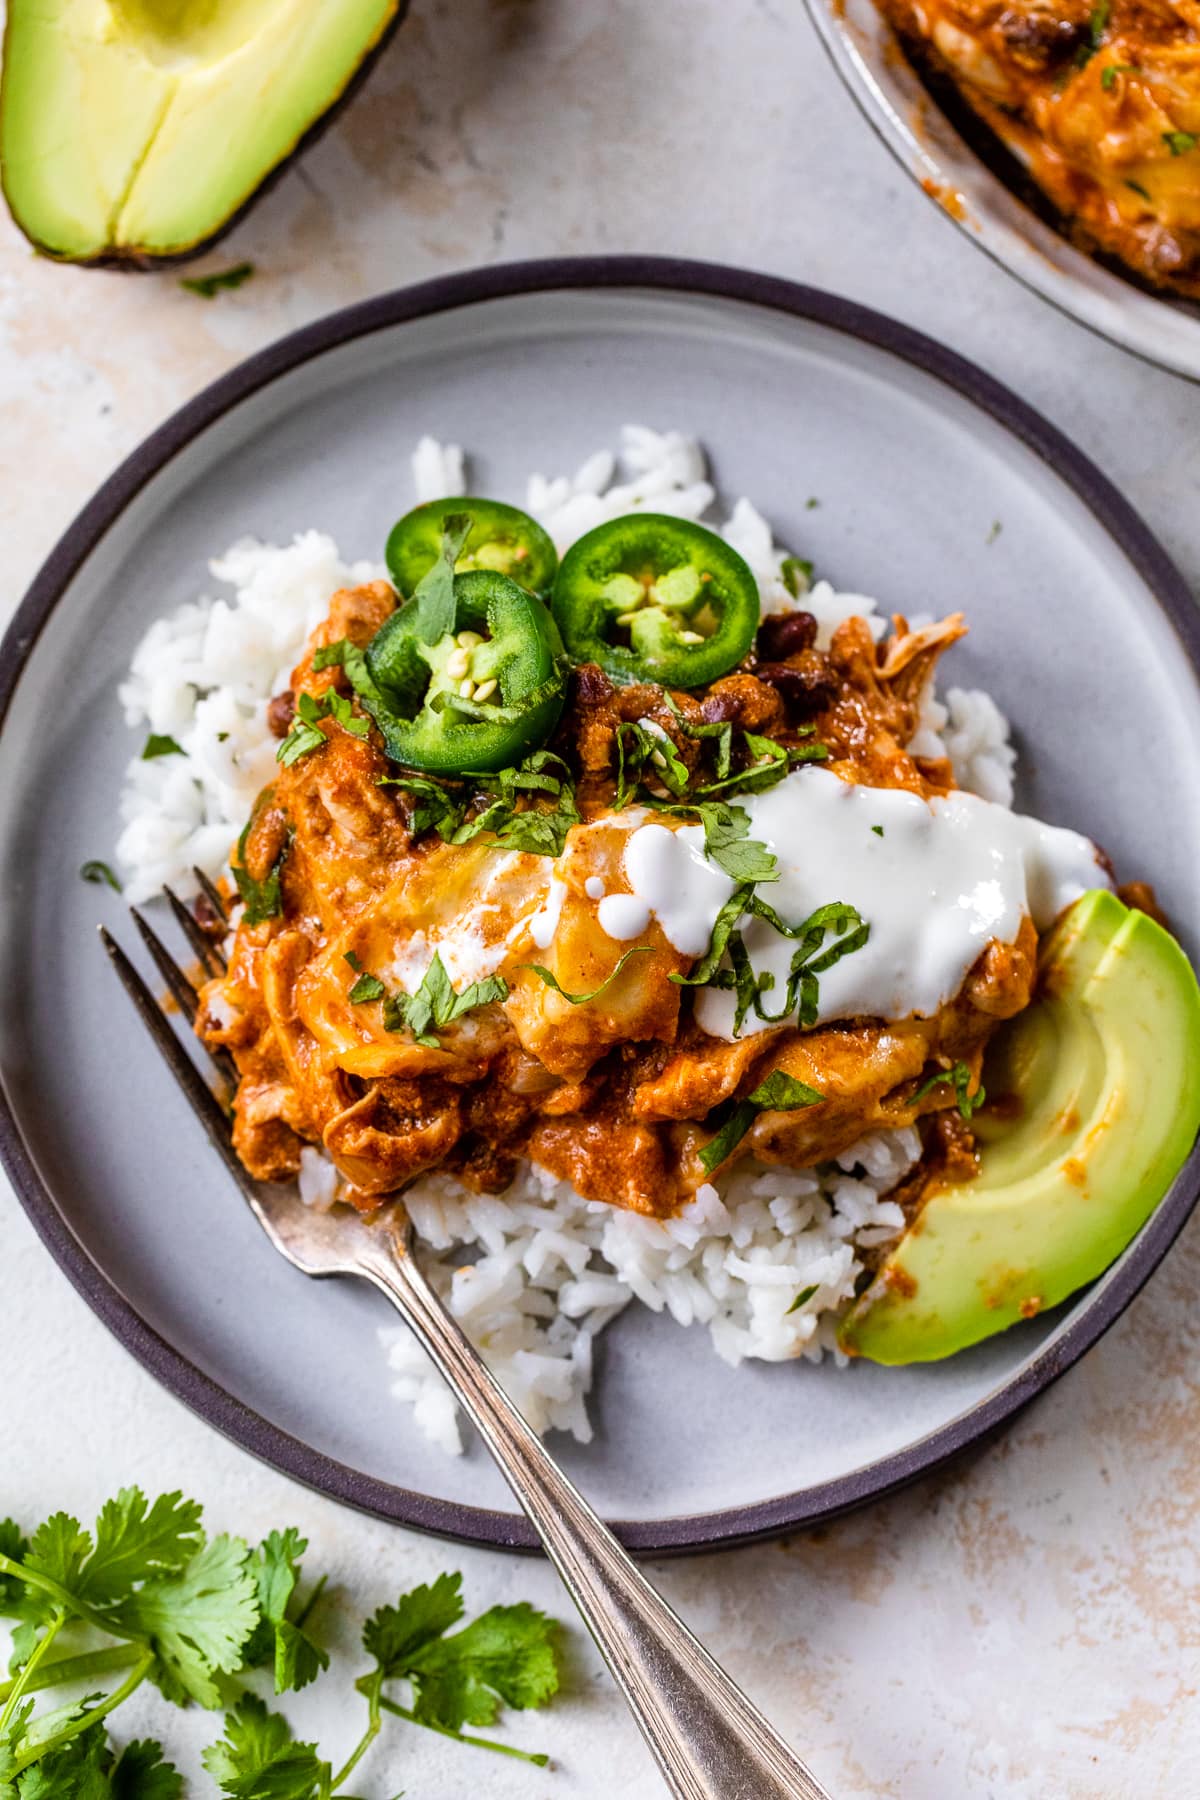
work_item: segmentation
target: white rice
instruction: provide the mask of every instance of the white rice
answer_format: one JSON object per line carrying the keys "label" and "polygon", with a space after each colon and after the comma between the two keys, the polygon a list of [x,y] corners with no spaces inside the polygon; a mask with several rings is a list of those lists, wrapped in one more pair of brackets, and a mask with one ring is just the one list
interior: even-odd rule
{"label": "white rice", "polygon": [[[741,1167],[668,1222],[653,1220],[583,1200],[567,1183],[527,1165],[503,1196],[476,1196],[445,1175],[425,1177],[405,1194],[434,1284],[534,1426],[591,1437],[587,1410],[596,1335],[633,1298],[684,1325],[703,1325],[725,1361],[837,1357],[835,1319],[862,1270],[861,1253],[892,1239],[904,1223],[898,1207],[884,1197],[920,1155],[916,1132],[871,1135],[822,1171]],[[266,726],[267,701],[287,686],[308,634],[325,615],[334,590],[385,573],[372,562],[343,563],[330,537],[308,530],[284,548],[242,539],[209,567],[233,596],[203,596],[153,625],[139,645],[119,696],[129,727],[174,738],[184,753],[130,761],[120,803],[123,827],[115,850],[131,901],[146,899],[167,883],[189,892],[193,865],[218,877],[257,794],[274,777],[276,745]],[[785,555],[766,520],[744,496],[720,519],[702,446],[678,432],[627,426],[619,455],[599,449],[571,476],[530,476],[524,502],[562,550],[597,523],[641,507],[705,521],[735,545],[757,575],[764,615],[794,604],[780,572]],[[1004,717],[987,693],[952,689],[941,701],[930,684],[912,746],[919,755],[948,755],[960,785],[1011,806],[1014,757]],[[400,1327],[380,1331],[396,1397],[410,1404],[420,1430],[451,1454],[462,1450],[457,1404],[412,1336]],[[464,450],[425,437],[411,458],[418,501],[467,491]],[[874,600],[817,580],[803,598],[818,620],[820,645],[843,618],[861,613],[879,637],[887,626]],[[306,1203],[324,1208],[336,1200],[340,1178],[321,1151],[304,1148],[299,1189]]]}

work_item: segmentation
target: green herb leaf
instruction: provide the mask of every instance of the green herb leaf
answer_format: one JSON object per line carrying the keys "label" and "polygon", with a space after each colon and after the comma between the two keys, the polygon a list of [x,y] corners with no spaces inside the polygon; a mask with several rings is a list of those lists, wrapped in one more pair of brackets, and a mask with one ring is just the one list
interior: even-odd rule
{"label": "green herb leaf", "polygon": [[172,736],[150,733],[147,738],[141,754],[141,760],[149,761],[165,755],[184,754],[182,748]]}
{"label": "green herb leaf", "polygon": [[221,1793],[231,1800],[315,1800],[318,1792],[328,1792],[330,1767],[319,1758],[315,1744],[295,1741],[285,1717],[270,1712],[259,1698],[246,1693],[236,1707],[224,1716],[225,1736],[202,1752],[203,1765],[216,1781]]}
{"label": "green herb leaf", "polygon": [[441,1042],[429,1029],[442,1030],[473,1009],[507,998],[508,986],[503,977],[493,976],[471,983],[459,993],[454,990],[439,954],[435,954],[417,990],[411,994],[401,991],[386,996],[384,1003],[384,1029],[391,1032],[409,1030],[418,1044],[438,1048]]}
{"label": "green herb leaf", "polygon": [[349,990],[348,999],[351,1004],[359,1004],[373,1002],[384,998],[387,990],[384,983],[373,973],[363,973]]}
{"label": "green herb leaf", "polygon": [[257,1585],[249,1564],[249,1550],[243,1541],[224,1535],[211,1540],[179,1573],[151,1581],[110,1611],[115,1624],[151,1641],[159,1660],[153,1677],[168,1698],[180,1703],[186,1696],[211,1709],[219,1706],[222,1696],[214,1678],[219,1672],[231,1672],[240,1666],[242,1649],[258,1620]]}
{"label": "green herb leaf", "polygon": [[664,692],[663,698],[683,733],[689,737],[699,741],[709,740],[715,744],[714,763],[714,775],[719,780],[728,775],[731,767],[733,725],[731,721],[694,721],[685,716],[670,693]]}
{"label": "green herb leaf", "polygon": [[809,560],[792,556],[783,558],[780,568],[780,575],[783,583],[792,598],[799,598],[806,593],[811,585],[814,569],[813,563]]}
{"label": "green herb leaf", "polygon": [[423,777],[401,775],[379,777],[376,785],[398,787],[411,794],[418,802],[410,814],[410,832],[414,838],[433,828],[444,842],[452,842],[465,817],[468,803],[465,797],[457,796],[448,788],[440,783]]}
{"label": "green herb leaf", "polygon": [[386,1679],[404,1675],[413,1657],[425,1646],[440,1637],[462,1618],[464,1611],[461,1595],[461,1573],[440,1574],[431,1585],[422,1584],[401,1597],[395,1606],[382,1606],[364,1626],[362,1639],[365,1650],[380,1666]]}
{"label": "green herb leaf", "polygon": [[122,1598],[136,1584],[161,1575],[178,1573],[200,1549],[205,1539],[200,1526],[201,1508],[193,1501],[184,1499],[179,1491],[160,1496],[150,1506],[141,1490],[131,1486],[103,1505],[95,1526],[95,1547],[73,1582],[64,1583],[90,1605],[103,1608]]}
{"label": "green herb leaf", "polygon": [[416,586],[412,598],[416,605],[416,631],[420,640],[431,647],[454,630],[456,611],[454,595],[454,577],[456,564],[471,530],[471,519],[469,514],[450,513],[444,517],[441,553]]}
{"label": "green herb leaf", "polygon": [[1190,131],[1174,130],[1162,134],[1163,140],[1167,145],[1173,157],[1181,156],[1195,150],[1200,142],[1200,137]]}
{"label": "green herb leaf", "polygon": [[[28,1541],[16,1521],[8,1517],[0,1522],[0,1554],[14,1562],[22,1562],[28,1551]],[[26,1590],[19,1578],[0,1572],[0,1615],[14,1615],[20,1612]]]}
{"label": "green herb leaf", "polygon": [[[19,1796],[19,1800],[109,1800],[114,1790],[108,1776],[112,1759],[103,1725],[98,1723],[90,1729],[70,1738],[59,1746],[48,1745],[44,1754],[23,1773],[13,1785],[5,1784],[0,1764],[0,1792],[4,1797]],[[22,1754],[32,1747],[32,1736],[21,1741],[19,1747]],[[67,1709],[77,1720],[82,1714],[82,1703]],[[55,1716],[55,1728],[73,1722],[65,1716]],[[39,1730],[50,1715],[45,1715],[36,1722],[35,1730]]]}
{"label": "green herb leaf", "polygon": [[181,1800],[184,1791],[182,1778],[175,1766],[165,1760],[162,1746],[154,1740],[133,1740],[126,1746],[110,1777],[111,1800]]}
{"label": "green herb leaf", "polygon": [[[580,821],[571,772],[563,760],[547,750],[534,753],[516,767],[495,772],[466,772],[464,779],[478,791],[495,796],[472,820],[465,817],[472,799],[467,791],[406,774],[381,777],[378,786],[394,785],[413,793],[421,802],[412,815],[413,836],[432,827],[445,842],[464,844],[485,833],[496,836],[498,847],[553,857],[561,856],[569,829]],[[521,807],[520,798],[527,795],[548,795],[555,803],[550,807]]]}
{"label": "green herb leaf", "polygon": [[273,1665],[275,1693],[302,1689],[329,1665],[329,1656],[304,1631],[296,1615],[296,1593],[301,1570],[300,1561],[308,1547],[307,1542],[293,1527],[282,1532],[272,1531],[253,1554],[250,1565],[257,1583],[259,1621],[242,1652],[245,1666]]}
{"label": "green herb leaf", "polygon": [[916,1104],[941,1085],[951,1085],[954,1090],[956,1106],[963,1120],[969,1123],[974,1114],[986,1101],[986,1092],[981,1082],[972,1094],[970,1090],[972,1078],[971,1070],[965,1062],[958,1061],[950,1069],[941,1071],[928,1078],[913,1094],[911,1103]]}
{"label": "green herb leaf", "polygon": [[710,984],[725,954],[734,929],[747,907],[751,891],[750,887],[740,887],[729,897],[716,916],[706,952],[687,977],[673,972],[667,977],[672,983],[685,986],[704,986]]}
{"label": "green herb leaf", "polygon": [[745,809],[721,800],[699,800],[673,804],[657,801],[647,795],[645,802],[656,810],[683,817],[694,816],[703,826],[705,837],[705,854],[737,882],[751,884],[778,880],[778,861],[764,844],[748,837],[750,818]]}
{"label": "green herb leaf", "polygon": [[797,765],[829,759],[828,746],[816,741],[789,749],[775,740],[746,731],[742,735],[745,746],[754,760],[749,767],[696,789],[696,797],[711,796],[723,791],[727,796],[737,793],[760,793],[776,785]]}
{"label": "green herb leaf", "polygon": [[1109,91],[1115,88],[1117,76],[1121,74],[1135,74],[1139,72],[1137,65],[1126,63],[1113,63],[1105,66],[1101,73],[1101,85],[1104,90]]}
{"label": "green herb leaf", "polygon": [[265,879],[258,881],[250,876],[244,864],[245,847],[254,819],[253,814],[238,840],[236,862],[230,865],[239,896],[245,907],[243,922],[249,925],[257,925],[281,914],[283,909],[281,881],[282,869],[291,846],[291,834]]}
{"label": "green herb leaf", "polygon": [[791,1305],[787,1310],[787,1316],[797,1311],[810,1301],[818,1291],[819,1284],[811,1284],[800,1291]]}
{"label": "green herb leaf", "polygon": [[[817,1018],[819,986],[817,976],[868,942],[870,926],[848,903],[827,903],[798,925],[789,925],[749,884],[736,890],[717,915],[707,952],[688,978],[672,974],[667,978],[682,985],[697,986],[710,985],[738,992],[733,1034],[737,1036],[751,1006],[766,1023],[782,1023],[798,1008],[798,1024],[809,1028]],[[764,918],[779,934],[799,942],[792,958],[782,1006],[773,1012],[763,1005],[763,995],[775,987],[770,973],[755,976],[742,938],[734,928],[745,913]],[[732,965],[728,970],[719,966],[727,954]],[[832,933],[835,941],[826,947],[825,939]]]}
{"label": "green herb leaf", "polygon": [[213,299],[220,291],[237,289],[255,275],[255,265],[247,261],[223,271],[219,271],[200,276],[182,278],[179,284],[182,288],[205,299]]}
{"label": "green herb leaf", "polygon": [[317,697],[304,690],[297,698],[295,718],[290,731],[277,750],[277,760],[285,766],[291,766],[303,757],[322,747],[328,739],[318,726],[322,719],[329,717],[354,736],[365,739],[371,729],[368,720],[354,714],[351,701],[334,688],[329,688]]}
{"label": "green herb leaf", "polygon": [[689,779],[688,771],[671,736],[652,720],[622,721],[616,730],[616,742],[618,763],[617,790],[613,803],[614,810],[622,810],[632,796],[639,782],[647,778],[657,782],[671,794],[680,797],[687,791]]}
{"label": "green herb leaf", "polygon": [[1129,189],[1137,194],[1146,201],[1151,201],[1151,196],[1149,192],[1142,184],[1130,179],[1126,179],[1123,184]]}
{"label": "green herb leaf", "polygon": [[71,1515],[61,1511],[52,1515],[36,1529],[24,1558],[24,1566],[29,1570],[46,1576],[63,1588],[73,1590],[85,1561],[92,1551],[92,1538]]}
{"label": "green herb leaf", "polygon": [[558,1689],[559,1677],[555,1646],[558,1624],[527,1604],[494,1607],[453,1636],[435,1638],[409,1657],[403,1671],[414,1684],[414,1714],[420,1722],[456,1731],[465,1724],[489,1725],[495,1722],[502,1703],[521,1710],[543,1706]]}
{"label": "green herb leaf", "polygon": [[710,1174],[726,1160],[745,1136],[759,1114],[764,1110],[789,1111],[815,1104],[824,1099],[824,1095],[781,1070],[775,1069],[744,1100],[737,1102],[717,1134],[700,1150],[699,1157],[704,1169]]}
{"label": "green herb leaf", "polygon": [[99,860],[93,859],[82,863],[79,872],[82,879],[93,884],[106,884],[118,893],[122,892],[122,884],[108,864]]}
{"label": "green herb leaf", "polygon": [[587,993],[573,994],[562,988],[557,979],[550,970],[540,965],[532,964],[520,965],[537,974],[544,984],[556,992],[573,1006],[589,1003],[599,997],[615,980],[631,957],[640,954],[650,953],[652,946],[640,945],[626,951],[606,978],[597,988]]}

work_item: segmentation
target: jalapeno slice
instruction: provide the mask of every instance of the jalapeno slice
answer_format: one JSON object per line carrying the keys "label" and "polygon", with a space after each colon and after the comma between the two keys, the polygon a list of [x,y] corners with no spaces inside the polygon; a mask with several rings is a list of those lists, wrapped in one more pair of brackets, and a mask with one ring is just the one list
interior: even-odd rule
{"label": "jalapeno slice", "polygon": [[424,643],[419,630],[419,603],[411,599],[384,623],[364,653],[372,691],[359,693],[380,728],[389,757],[408,766],[442,774],[496,770],[516,764],[527,752],[544,744],[558,721],[564,703],[566,670],[558,628],[542,602],[503,574],[476,571],[454,576],[454,625],[434,645]]}
{"label": "jalapeno slice", "polygon": [[515,507],[483,498],[463,497],[442,499],[420,505],[401,518],[389,534],[385,553],[388,569],[400,595],[408,597],[441,553],[444,522],[448,516],[465,515],[471,519],[471,528],[455,566],[459,573],[482,570],[505,574],[530,592],[548,592],[559,560],[553,542],[537,522]]}
{"label": "jalapeno slice", "polygon": [[599,526],[583,536],[564,555],[553,590],[552,609],[573,662],[595,662],[616,682],[651,681],[686,690],[708,683],[728,672],[747,654],[759,621],[760,605],[756,579],[743,558],[722,539],[701,526],[664,515],[636,513]]}

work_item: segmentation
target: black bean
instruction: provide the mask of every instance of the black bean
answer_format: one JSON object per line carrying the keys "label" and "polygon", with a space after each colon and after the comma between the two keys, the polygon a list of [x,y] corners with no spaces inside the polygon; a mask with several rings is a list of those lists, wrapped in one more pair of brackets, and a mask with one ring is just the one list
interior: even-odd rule
{"label": "black bean", "polygon": [[771,661],[781,661],[792,655],[812,648],[815,642],[818,628],[816,619],[810,612],[799,610],[767,616],[760,625],[757,640],[759,653]]}
{"label": "black bean", "polygon": [[755,670],[756,677],[777,690],[790,712],[807,716],[821,710],[833,698],[837,688],[837,679],[833,670],[821,659],[808,666],[785,663],[760,663]]}

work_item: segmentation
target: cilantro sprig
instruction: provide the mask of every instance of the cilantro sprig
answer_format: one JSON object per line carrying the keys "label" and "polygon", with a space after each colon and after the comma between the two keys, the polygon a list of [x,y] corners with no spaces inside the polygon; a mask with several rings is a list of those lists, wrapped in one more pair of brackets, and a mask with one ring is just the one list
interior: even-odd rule
{"label": "cilantro sprig", "polygon": [[[548,1758],[463,1729],[496,1724],[502,1709],[542,1707],[559,1689],[558,1625],[528,1605],[494,1607],[464,1626],[460,1575],[443,1575],[374,1612],[361,1637],[372,1666],[355,1682],[368,1714],[360,1736],[335,1774],[335,1764],[243,1683],[268,1670],[276,1694],[303,1689],[329,1667],[329,1656],[312,1634],[310,1616],[325,1586],[324,1578],[300,1601],[305,1539],[293,1529],[271,1532],[255,1550],[235,1536],[205,1537],[199,1505],[174,1492],[149,1502],[138,1488],[128,1488],[106,1503],[90,1532],[68,1513],[55,1513],[28,1538],[12,1520],[0,1522],[0,1613],[13,1620],[10,1679],[0,1683],[0,1800],[182,1800],[183,1780],[156,1740],[131,1741],[119,1754],[108,1741],[108,1717],[146,1681],[177,1705],[193,1702],[224,1713],[224,1734],[201,1757],[219,1793],[233,1800],[354,1800],[343,1786],[392,1716],[455,1740],[544,1766]],[[83,1689],[83,1696],[58,1703],[63,1688]],[[36,1696],[48,1692],[52,1703],[38,1711]]]}

